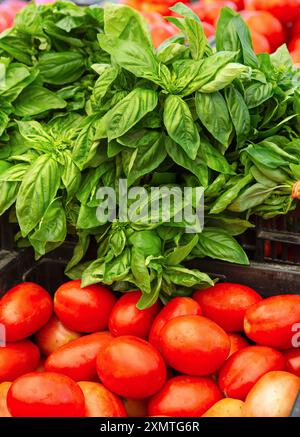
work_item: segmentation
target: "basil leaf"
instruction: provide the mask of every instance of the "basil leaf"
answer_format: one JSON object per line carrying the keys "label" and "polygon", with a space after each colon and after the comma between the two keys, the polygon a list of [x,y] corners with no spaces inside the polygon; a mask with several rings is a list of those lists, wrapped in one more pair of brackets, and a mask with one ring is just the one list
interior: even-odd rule
{"label": "basil leaf", "polygon": [[150,277],[148,269],[145,263],[145,258],[144,254],[141,249],[137,249],[134,245],[131,250],[131,270],[136,284],[143,293],[150,294],[151,292],[151,288]]}
{"label": "basil leaf", "polygon": [[66,274],[70,271],[76,266],[78,265],[85,255],[88,249],[90,241],[90,237],[88,233],[86,231],[82,231],[78,233],[78,241],[74,249],[73,255],[71,259],[68,263],[66,267],[65,272]]}
{"label": "basil leaf", "polygon": [[269,188],[264,185],[257,183],[245,190],[228,208],[230,211],[239,212],[243,212],[263,203],[272,193],[273,188]]}
{"label": "basil leaf", "polygon": [[193,159],[195,159],[200,145],[200,137],[189,108],[186,102],[178,96],[174,95],[168,95],[165,102],[164,113],[164,123],[168,133],[171,138],[182,147],[183,150]]}
{"label": "basil leaf", "polygon": [[85,71],[85,62],[84,58],[81,53],[77,52],[70,52],[49,53],[45,53],[40,56],[39,60],[38,65],[43,81],[46,83],[57,85],[72,83],[79,79]]}
{"label": "basil leaf", "polygon": [[229,63],[218,71],[214,78],[213,78],[211,82],[207,83],[198,89],[203,93],[213,93],[222,89],[229,85],[243,73],[247,71],[247,67],[241,64],[235,63]]}
{"label": "basil leaf", "polygon": [[179,246],[172,250],[166,257],[166,261],[165,261],[167,265],[175,265],[179,264],[185,260],[198,242],[198,235],[194,235],[191,239],[187,244],[183,246]]}
{"label": "basil leaf", "polygon": [[249,136],[251,125],[250,114],[247,106],[242,96],[236,88],[232,86],[230,86],[225,89],[225,96],[228,109],[235,129],[237,140],[237,145],[239,148],[242,147]]}
{"label": "basil leaf", "polygon": [[54,109],[61,109],[66,107],[66,102],[55,94],[49,90],[41,86],[35,85],[30,85],[21,93],[17,99],[14,104],[15,108],[15,114],[22,117],[26,117],[36,115],[41,113],[47,111]]}

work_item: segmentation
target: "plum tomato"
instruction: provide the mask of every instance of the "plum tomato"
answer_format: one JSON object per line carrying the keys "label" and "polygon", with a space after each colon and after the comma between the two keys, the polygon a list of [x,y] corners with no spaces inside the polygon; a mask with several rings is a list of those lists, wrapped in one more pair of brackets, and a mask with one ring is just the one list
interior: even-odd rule
{"label": "plum tomato", "polygon": [[126,411],[121,399],[120,399],[101,384],[96,382],[84,381],[78,383],[84,395],[85,401],[85,417],[127,417]]}
{"label": "plum tomato", "polygon": [[219,373],[219,386],[226,397],[231,397],[237,399],[244,400],[250,390],[263,375],[274,370],[285,370],[286,366],[284,356],[279,352],[269,347],[259,346],[250,346],[233,354],[225,363]]}
{"label": "plum tomato", "polygon": [[228,336],[224,330],[214,322],[204,317],[195,315],[182,316],[172,319],[166,324],[161,333],[160,344],[160,349],[167,364],[176,370],[182,373],[195,376],[203,376],[212,374],[222,366],[228,356],[230,349],[230,341]]}
{"label": "plum tomato", "polygon": [[259,10],[266,11],[270,13],[277,18],[285,25],[290,22],[292,22],[299,16],[300,10],[300,0],[245,0],[245,9],[250,10]]}
{"label": "plum tomato", "polygon": [[299,377],[300,377],[300,348],[295,348],[297,349],[291,349],[287,351],[283,352],[286,361],[287,371]]}
{"label": "plum tomato", "polygon": [[236,352],[240,350],[249,346],[249,343],[245,338],[238,334],[233,333],[229,333],[228,336],[230,340],[230,351],[228,357],[228,358]]}
{"label": "plum tomato", "polygon": [[123,401],[127,414],[130,417],[147,417],[148,407],[148,399],[134,399],[124,398]]}
{"label": "plum tomato", "polygon": [[246,310],[253,305],[262,300],[262,297],[255,291],[251,288],[244,285],[229,283],[219,283],[204,290],[199,290],[194,293],[193,298],[200,304],[203,311],[203,315],[214,321],[226,331],[229,332],[236,332],[243,331],[243,321]]}
{"label": "plum tomato", "polygon": [[263,35],[257,32],[253,31],[251,31],[251,34],[253,49],[256,54],[265,53],[271,53],[271,49],[270,44],[267,38]]}
{"label": "plum tomato", "polygon": [[32,335],[48,322],[52,313],[52,299],[46,290],[37,284],[29,282],[25,282],[18,285],[9,290],[2,298],[0,301],[0,322],[6,327],[6,340],[10,342],[15,341],[22,340]]}
{"label": "plum tomato", "polygon": [[222,398],[222,395],[218,387],[212,379],[182,375],[168,380],[164,387],[154,396],[150,399],[148,407],[148,415],[153,416],[190,417],[198,417],[202,415],[212,406]]}
{"label": "plum tomato", "polygon": [[107,288],[101,285],[91,285],[82,289],[80,280],[74,280],[66,283],[59,287],[54,296],[54,310],[57,316],[66,327],[77,332],[89,333],[103,330],[107,328],[110,314],[113,307],[116,302],[116,298],[112,292]]}
{"label": "plum tomato", "polygon": [[130,335],[146,339],[150,333],[151,326],[161,307],[160,302],[159,301],[147,309],[141,310],[137,309],[137,304],[142,294],[140,291],[133,291],[124,294],[117,302],[113,308],[109,320],[109,331],[115,336]]}
{"label": "plum tomato", "polygon": [[176,317],[186,315],[202,315],[202,310],[199,304],[194,300],[190,298],[186,297],[176,297],[169,301],[166,305],[160,312],[155,319],[153,323],[150,331],[149,340],[150,343],[157,348],[159,347],[160,334],[162,329],[168,321]]}
{"label": "plum tomato", "polygon": [[7,404],[7,394],[12,383],[10,382],[4,382],[0,383],[0,418],[5,417],[12,417],[8,409]]}
{"label": "plum tomato", "polygon": [[109,332],[101,332],[83,336],[70,342],[53,352],[47,359],[45,363],[45,370],[64,374],[76,381],[97,381],[96,359],[99,354],[101,355],[106,346],[112,341],[113,337]]}
{"label": "plum tomato", "polygon": [[204,417],[244,417],[244,402],[240,400],[231,398],[226,398],[220,400],[216,403],[208,410],[201,416]]}
{"label": "plum tomato", "polygon": [[30,372],[34,371],[38,366],[40,358],[40,353],[38,348],[35,344],[28,340],[23,340],[23,341],[12,343],[7,343],[5,347],[0,347],[0,382],[11,381],[24,374]]}
{"label": "plum tomato", "polygon": [[99,378],[108,389],[117,394],[124,397],[134,399],[143,399],[151,396],[160,390],[166,381],[166,366],[159,352],[149,343],[139,338],[131,336],[122,336],[112,340],[102,353],[97,357],[97,366]]}
{"label": "plum tomato", "polygon": [[9,410],[13,417],[83,417],[85,413],[85,405],[83,393],[78,384],[66,375],[50,372],[33,372],[22,376],[15,380],[8,391],[7,398],[7,405]]}

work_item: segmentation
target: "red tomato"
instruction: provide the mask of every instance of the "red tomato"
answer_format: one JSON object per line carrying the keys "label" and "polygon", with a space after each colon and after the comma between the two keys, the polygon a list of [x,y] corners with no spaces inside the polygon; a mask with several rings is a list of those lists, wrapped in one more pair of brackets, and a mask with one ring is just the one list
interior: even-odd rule
{"label": "red tomato", "polygon": [[204,316],[209,318],[221,326],[225,330],[229,332],[237,332],[243,330],[243,320],[246,310],[254,304],[262,300],[261,296],[251,288],[243,285],[230,283],[219,283],[204,290],[199,290],[194,293],[193,297],[202,307]]}
{"label": "red tomato", "polygon": [[287,371],[299,377],[300,377],[300,350],[299,348],[297,349],[292,349],[285,352],[284,351],[284,356],[286,360],[286,363]]}
{"label": "red tomato", "polygon": [[13,343],[9,343],[4,347],[0,347],[0,382],[8,381],[12,381],[18,377],[26,373],[34,371],[37,367],[39,363],[40,355],[38,347],[29,340],[24,340],[19,342]]}
{"label": "red tomato", "polygon": [[296,67],[300,68],[300,49],[298,50],[296,50],[290,53],[291,57],[293,62]]}
{"label": "red tomato", "polygon": [[253,306],[246,311],[244,322],[244,329],[247,336],[256,343],[280,349],[290,349],[293,345],[293,336],[295,336],[295,325],[300,322],[300,296],[294,295],[278,295],[266,299]]}
{"label": "red tomato", "polygon": [[82,417],[85,413],[84,397],[81,389],[72,379],[67,376],[50,372],[39,373],[38,371],[33,373],[29,373],[20,377],[14,381],[8,392],[7,399],[8,408],[13,417]]}
{"label": "red tomato", "polygon": [[118,301],[115,305],[110,315],[109,324],[109,330],[114,336],[131,335],[146,339],[150,333],[151,326],[161,307],[159,302],[144,310],[140,310],[137,308],[137,304],[142,294],[139,290],[133,292],[125,293]]}
{"label": "red tomato", "polygon": [[159,417],[157,416],[186,417],[198,417],[205,413],[208,409],[222,398],[222,394],[216,384],[209,378],[205,378],[186,376],[178,376],[168,381],[167,382],[160,392],[150,399],[148,410],[149,415]]}
{"label": "red tomato", "polygon": [[215,35],[215,29],[213,25],[206,22],[202,22],[203,27],[206,37],[209,38]]}
{"label": "red tomato", "polygon": [[1,383],[0,384],[0,417],[12,417],[8,409],[7,404],[7,394],[12,383],[10,382],[3,382]]}
{"label": "red tomato", "polygon": [[265,53],[271,53],[271,48],[268,40],[265,36],[254,31],[251,32],[251,33],[253,49],[256,54]]}
{"label": "red tomato", "polygon": [[154,46],[157,47],[162,44],[165,40],[174,36],[179,32],[177,28],[170,23],[164,22],[166,23],[155,24],[151,26],[151,35],[153,42]]}
{"label": "red tomato", "polygon": [[228,336],[223,329],[214,322],[202,316],[197,316],[192,315],[188,316],[182,316],[172,319],[166,324],[161,333],[160,346],[163,356],[168,364],[176,370],[182,373],[197,376],[209,375],[218,370],[225,361],[228,356],[230,348],[230,342]]}
{"label": "red tomato", "polygon": [[225,0],[218,0],[216,3],[216,0],[202,0],[191,4],[190,6],[193,11],[198,15],[200,19],[214,25],[215,21],[219,18],[222,8],[226,6],[232,9],[237,10],[237,6],[234,2]]}
{"label": "red tomato", "polygon": [[[2,21],[2,17],[6,22],[6,28],[8,28],[12,26],[15,15],[16,14],[15,11],[11,10],[8,5],[4,3],[0,5],[0,11],[1,23]],[[6,29],[4,28],[1,31]],[[2,26],[1,27],[2,29]]]}
{"label": "red tomato", "polygon": [[80,337],[80,334],[65,327],[57,318],[54,314],[47,324],[35,335],[35,339],[41,351],[45,356],[49,355],[60,347],[75,339]]}
{"label": "red tomato", "polygon": [[249,344],[247,340],[245,338],[238,334],[230,333],[228,336],[230,340],[230,350],[228,358],[236,352],[249,346]]}
{"label": "red tomato", "polygon": [[278,18],[285,26],[289,22],[295,20],[298,16],[300,12],[300,0],[245,0],[245,8],[249,10],[259,10],[266,11],[270,13],[274,16]]}
{"label": "red tomato", "polygon": [[88,333],[92,332],[101,331],[107,328],[110,314],[113,307],[116,301],[114,294],[107,288],[101,285],[92,285],[81,289],[81,280],[75,280],[66,283],[59,287],[54,296],[54,310],[57,316],[66,327],[75,331]]}
{"label": "red tomato", "polygon": [[300,36],[298,36],[300,35],[296,36],[289,42],[288,47],[291,52],[298,50],[300,50]]}
{"label": "red tomato", "polygon": [[131,417],[147,417],[148,409],[148,400],[146,399],[131,399],[125,398],[124,400],[123,398],[124,405],[128,416]]}
{"label": "red tomato", "polygon": [[95,333],[81,337],[70,342],[52,353],[47,359],[45,363],[45,370],[64,374],[70,377],[76,381],[93,381],[97,380],[96,359],[99,354],[101,355],[106,346],[111,342],[113,338],[109,332],[102,332],[98,333]]}
{"label": "red tomato", "polygon": [[237,352],[229,358],[219,372],[219,385],[225,396],[237,399],[244,400],[250,390],[263,375],[274,370],[284,370],[286,366],[285,364],[285,360],[282,354],[274,349],[262,346],[250,346]]}
{"label": "red tomato", "polygon": [[84,395],[85,401],[85,417],[127,417],[126,411],[124,406],[122,402],[116,395],[111,392],[100,383],[83,381],[78,383]]}
{"label": "red tomato", "polygon": [[163,308],[154,321],[151,329],[149,337],[149,341],[154,347],[159,348],[159,344],[160,336],[162,329],[166,324],[167,322],[176,317],[186,315],[202,315],[202,310],[199,304],[194,300],[190,298],[186,297],[175,297]]}
{"label": "red tomato", "polygon": [[127,398],[140,399],[147,398],[160,390],[166,381],[166,366],[161,356],[151,344],[141,339],[130,336],[116,337],[97,358],[97,364],[98,374],[103,384],[110,390],[119,395]]}
{"label": "red tomato", "polygon": [[237,10],[242,10],[244,7],[244,0],[231,0],[236,6]]}
{"label": "red tomato", "polygon": [[294,36],[300,35],[300,14],[299,16],[296,20],[293,26],[292,31]]}
{"label": "red tomato", "polygon": [[0,301],[0,323],[4,324],[6,331],[6,337],[7,341],[16,341],[24,339],[37,331],[48,322],[52,312],[52,301],[50,296],[45,289],[34,283],[27,282],[16,286],[11,289],[4,295]]}
{"label": "red tomato", "polygon": [[242,15],[249,28],[251,32],[255,32],[265,36],[268,40],[272,51],[274,51],[281,45],[286,41],[286,33],[282,24],[278,19],[268,12],[262,11],[243,11]]}

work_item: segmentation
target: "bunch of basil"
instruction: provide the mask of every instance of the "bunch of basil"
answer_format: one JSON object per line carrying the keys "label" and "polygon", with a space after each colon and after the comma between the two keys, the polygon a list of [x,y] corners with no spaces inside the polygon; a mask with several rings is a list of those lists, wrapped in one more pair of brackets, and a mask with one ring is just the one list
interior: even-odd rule
{"label": "bunch of basil", "polygon": [[[296,205],[289,194],[300,173],[298,151],[300,93],[296,71],[293,67],[286,48],[282,47],[273,55],[254,55],[249,32],[239,15],[227,8],[223,10],[218,26],[215,50],[209,45],[198,17],[180,2],[172,9],[183,18],[169,17],[179,30],[179,34],[155,50],[145,22],[137,12],[125,6],[115,6],[81,8],[65,1],[47,6],[30,5],[18,15],[14,28],[0,36],[0,63],[2,80],[0,84],[0,215],[9,210],[11,220],[19,222],[20,232],[15,236],[19,246],[32,245],[38,258],[63,243],[68,235],[75,235],[78,241],[66,271],[71,278],[83,277],[83,285],[101,282],[123,292],[137,286],[144,293],[139,304],[141,309],[152,304],[159,296],[164,299],[177,295],[189,295],[194,287],[207,287],[214,283],[206,274],[186,268],[183,262],[194,257],[208,257],[243,264],[248,262],[246,254],[234,238],[252,226],[247,219],[253,211],[267,217],[286,212]],[[186,222],[175,223],[173,210],[169,222],[122,222],[117,216],[112,223],[101,223],[97,218],[97,191],[100,186],[118,189],[119,178],[126,178],[129,186],[144,186],[149,193],[156,186],[205,188],[206,227],[194,234],[186,234]],[[96,241],[98,246],[96,259],[86,261],[85,257],[91,244]]]}

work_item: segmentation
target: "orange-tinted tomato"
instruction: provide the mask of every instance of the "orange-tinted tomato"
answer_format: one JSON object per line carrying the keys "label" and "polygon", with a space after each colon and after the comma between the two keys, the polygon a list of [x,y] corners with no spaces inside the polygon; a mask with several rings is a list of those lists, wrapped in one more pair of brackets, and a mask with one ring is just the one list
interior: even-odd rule
{"label": "orange-tinted tomato", "polygon": [[152,325],[149,337],[149,342],[158,349],[159,347],[160,335],[163,327],[165,326],[168,321],[176,317],[186,315],[202,315],[202,310],[199,304],[194,300],[190,298],[186,297],[176,297],[166,304],[166,305],[157,316]]}
{"label": "orange-tinted tomato", "polygon": [[293,339],[297,331],[297,325],[300,321],[300,296],[294,295],[278,295],[266,299],[249,308],[246,312],[244,322],[244,329],[247,336],[256,343],[280,349],[288,349],[293,347]]}
{"label": "orange-tinted tomato", "polygon": [[151,326],[161,307],[159,301],[147,309],[141,310],[137,309],[137,304],[142,294],[140,291],[132,291],[124,294],[116,303],[110,315],[109,324],[109,330],[114,336],[131,335],[146,339],[149,334]]}
{"label": "orange-tinted tomato", "polygon": [[119,395],[127,398],[140,399],[147,398],[160,390],[166,381],[166,366],[161,356],[151,344],[139,338],[131,336],[125,336],[114,338],[99,357],[98,355],[97,364],[98,374],[103,384],[110,390]]}
{"label": "orange-tinted tomato", "polygon": [[292,52],[298,50],[300,50],[300,37],[299,35],[292,38],[293,39],[289,42],[288,46],[290,51]]}
{"label": "orange-tinted tomato", "polygon": [[55,315],[54,314],[47,324],[35,335],[35,339],[42,353],[46,356],[50,355],[52,353],[60,347],[75,339],[80,337],[80,334],[65,327],[59,319]]}
{"label": "orange-tinted tomato", "polygon": [[230,351],[228,357],[228,358],[236,352],[249,346],[249,343],[245,338],[238,334],[233,333],[229,333],[228,336],[230,340]]}
{"label": "orange-tinted tomato", "polygon": [[116,395],[111,392],[100,383],[94,382],[85,381],[78,383],[84,395],[85,401],[85,417],[127,417],[126,411],[122,402]]}
{"label": "orange-tinted tomato", "polygon": [[268,40],[265,36],[254,31],[252,31],[251,34],[253,49],[256,54],[265,53],[271,53],[271,49],[270,44]]}
{"label": "orange-tinted tomato", "polygon": [[0,382],[11,381],[24,374],[35,370],[39,364],[40,354],[38,347],[29,340],[24,340],[22,341],[13,343],[9,343],[4,347],[0,347]]}
{"label": "orange-tinted tomato", "polygon": [[103,330],[107,328],[110,314],[113,307],[116,301],[114,294],[107,288],[101,285],[91,285],[81,289],[81,280],[75,280],[66,283],[59,287],[54,296],[54,310],[57,316],[66,327],[77,332],[82,332],[89,333]]}
{"label": "orange-tinted tomato", "polygon": [[160,348],[165,361],[176,370],[186,374],[198,376],[210,375],[220,368],[228,356],[230,348],[230,342],[228,336],[224,330],[214,322],[204,317],[192,315],[190,316],[182,316],[172,319],[166,324],[161,333]]}
{"label": "orange-tinted tomato", "polygon": [[4,324],[6,331],[6,341],[18,341],[32,335],[48,322],[52,312],[52,301],[50,296],[45,289],[34,283],[27,282],[18,285],[9,290],[2,298],[0,301],[0,323]]}
{"label": "orange-tinted tomato", "polygon": [[276,17],[285,25],[289,22],[294,20],[299,16],[300,10],[300,0],[245,0],[245,8],[249,10],[259,10],[266,11],[270,13]]}
{"label": "orange-tinted tomato", "polygon": [[84,397],[81,389],[72,379],[65,375],[49,372],[40,373],[37,372],[24,375],[15,380],[8,391],[7,400],[8,408],[13,417],[82,417],[85,413]]}
{"label": "orange-tinted tomato", "polygon": [[243,400],[245,399],[249,391],[262,376],[267,373],[274,370],[284,370],[286,366],[284,357],[281,353],[271,348],[262,346],[250,346],[237,352],[229,358],[219,372],[219,385],[225,396]]}
{"label": "orange-tinted tomato", "polygon": [[203,315],[214,321],[226,331],[231,332],[238,332],[243,330],[243,321],[246,310],[254,304],[262,300],[262,297],[255,291],[251,288],[243,285],[231,283],[217,283],[214,287],[210,287],[204,290],[199,290],[194,293],[193,298],[200,304],[203,311]]}
{"label": "orange-tinted tomato", "polygon": [[8,409],[7,404],[7,394],[12,383],[10,382],[4,382],[0,383],[0,418],[5,417],[12,417]]}
{"label": "orange-tinted tomato", "polygon": [[81,337],[70,342],[52,353],[47,359],[45,363],[45,370],[55,372],[62,373],[70,377],[76,381],[93,381],[97,380],[96,359],[99,354],[101,355],[103,351],[113,338],[109,332],[102,332],[98,333],[95,333]]}
{"label": "orange-tinted tomato", "polygon": [[222,398],[222,394],[216,384],[209,378],[204,378],[188,376],[178,376],[168,381],[167,382],[160,392],[150,399],[148,409],[149,416],[194,417],[198,417],[205,413],[208,409]]}

